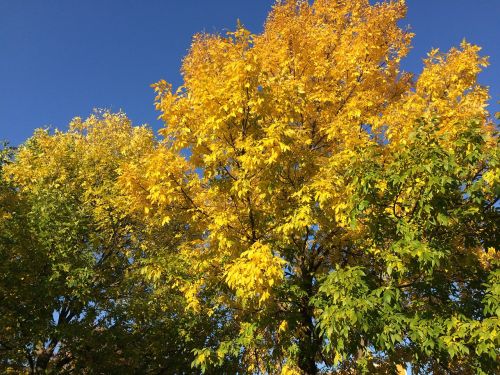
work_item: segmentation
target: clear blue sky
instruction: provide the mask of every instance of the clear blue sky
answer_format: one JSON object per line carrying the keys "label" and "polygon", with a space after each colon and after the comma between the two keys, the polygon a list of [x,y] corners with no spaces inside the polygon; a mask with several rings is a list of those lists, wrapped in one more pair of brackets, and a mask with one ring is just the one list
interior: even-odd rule
{"label": "clear blue sky", "polygon": [[[153,105],[153,93],[149,85],[163,78],[175,85],[180,84],[179,65],[190,44],[191,36],[198,31],[219,32],[234,28],[237,17],[253,32],[261,32],[266,15],[275,1],[215,0],[211,1],[193,0],[175,1],[170,0],[0,0],[0,139],[7,139],[15,146],[30,136],[35,128],[48,126],[65,129],[69,120],[75,116],[87,117],[94,107],[125,111],[136,124],[148,123],[157,130],[160,126]],[[416,34],[413,49],[403,65],[406,71],[420,72],[422,65],[421,60],[433,46],[446,51],[464,38],[483,47],[483,53],[490,56],[491,66],[479,77],[482,83],[491,87],[492,111],[499,111],[500,89],[500,0],[407,0],[409,14],[404,23],[409,25]]]}

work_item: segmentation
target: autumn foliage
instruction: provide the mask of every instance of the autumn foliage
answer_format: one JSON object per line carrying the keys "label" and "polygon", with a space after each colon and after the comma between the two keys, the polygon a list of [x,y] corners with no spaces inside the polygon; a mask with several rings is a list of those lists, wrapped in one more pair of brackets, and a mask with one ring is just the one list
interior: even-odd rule
{"label": "autumn foliage", "polygon": [[241,26],[226,35],[197,34],[182,67],[183,85],[175,90],[164,80],[154,84],[157,108],[165,124],[158,141],[147,127],[134,127],[123,114],[100,113],[85,120],[75,119],[67,132],[39,131],[17,150],[2,151],[0,202],[0,315],[0,369],[51,371],[158,373],[341,374],[394,374],[411,367],[413,374],[492,374],[499,370],[500,319],[499,222],[500,165],[497,128],[487,110],[488,88],[477,84],[477,76],[488,63],[479,53],[480,48],[465,42],[446,53],[433,49],[424,61],[424,70],[418,77],[400,70],[400,62],[410,50],[412,34],[399,26],[407,11],[403,1],[389,1],[371,5],[368,0],[281,1],[275,4],[259,36]]}

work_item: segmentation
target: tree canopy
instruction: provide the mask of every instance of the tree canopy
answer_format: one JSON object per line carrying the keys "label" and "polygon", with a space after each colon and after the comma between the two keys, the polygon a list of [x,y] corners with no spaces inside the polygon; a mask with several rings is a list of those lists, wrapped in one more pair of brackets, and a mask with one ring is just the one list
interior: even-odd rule
{"label": "tree canopy", "polygon": [[497,127],[487,109],[489,90],[477,83],[477,76],[488,63],[478,47],[465,42],[445,53],[433,49],[424,61],[424,70],[417,76],[400,71],[400,62],[410,50],[412,34],[400,26],[407,10],[403,1],[388,1],[371,5],[368,0],[277,1],[261,34],[255,35],[240,25],[227,35],[197,34],[182,65],[183,85],[175,90],[164,80],[154,84],[157,108],[165,125],[158,141],[147,127],[133,127],[125,115],[105,112],[85,120],[75,119],[67,132],[39,131],[17,150],[2,151],[0,195],[0,299],[0,367],[36,371],[166,373],[345,374],[394,374],[411,367],[412,374],[491,374],[499,371],[500,327],[499,213],[500,167]]}

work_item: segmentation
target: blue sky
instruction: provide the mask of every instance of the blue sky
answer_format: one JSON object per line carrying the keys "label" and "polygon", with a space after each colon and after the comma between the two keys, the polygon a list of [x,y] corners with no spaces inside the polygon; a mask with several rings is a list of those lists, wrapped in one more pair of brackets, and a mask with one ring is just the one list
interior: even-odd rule
{"label": "blue sky", "polygon": [[[8,140],[14,145],[21,143],[38,127],[65,128],[73,116],[87,117],[95,108],[123,109],[136,124],[147,123],[157,130],[160,126],[153,104],[153,92],[149,85],[164,78],[175,86],[181,84],[179,70],[182,57],[186,54],[193,34],[200,31],[219,32],[234,28],[237,17],[253,32],[260,32],[274,0],[246,1],[242,0],[184,1],[156,0],[22,0],[0,0],[0,139]],[[500,110],[496,102],[500,101],[500,0],[407,0],[409,12],[404,24],[409,25],[416,34],[410,56],[402,63],[405,70],[419,72],[422,66],[421,60],[432,47],[447,50],[464,38],[483,47],[483,54],[490,56],[491,65],[480,77],[480,82],[491,87],[492,112]]]}

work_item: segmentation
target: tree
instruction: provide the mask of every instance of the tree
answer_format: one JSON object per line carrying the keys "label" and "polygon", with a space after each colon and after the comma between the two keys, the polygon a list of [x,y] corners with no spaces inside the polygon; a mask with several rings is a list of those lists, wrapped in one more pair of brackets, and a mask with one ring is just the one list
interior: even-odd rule
{"label": "tree", "polygon": [[[316,0],[311,4],[305,0],[276,2],[261,35],[253,35],[241,26],[226,36],[197,34],[182,67],[184,85],[175,91],[164,80],[155,84],[157,106],[165,123],[163,147],[124,168],[121,180],[131,197],[132,207],[161,224],[184,222],[178,251],[190,265],[176,283],[191,310],[200,316],[219,316],[217,327],[233,327],[197,350],[193,364],[206,372],[235,357],[248,373],[316,374],[320,371],[394,373],[411,364],[414,373],[491,373],[498,371],[499,317],[498,223],[499,167],[498,134],[487,110],[488,91],[475,80],[488,60],[478,55],[479,48],[465,42],[445,54],[433,49],[419,78],[400,71],[400,61],[409,50],[412,34],[397,26],[407,11],[402,0],[371,5],[368,0]],[[153,267],[144,274],[155,277]]]}
{"label": "tree", "polygon": [[172,272],[181,273],[185,265],[173,252],[177,240],[171,236],[174,226],[151,228],[140,218],[129,211],[126,197],[118,184],[121,164],[138,160],[153,152],[158,146],[150,129],[143,127],[134,127],[124,114],[103,112],[83,120],[75,118],[67,132],[40,130],[15,152],[2,152],[0,183],[0,316],[0,370],[36,373],[116,373],[120,371],[139,373],[191,373],[191,349],[204,344],[204,335],[198,336],[193,333],[204,332],[215,323],[186,312],[182,294],[173,292],[165,283],[154,284],[144,278],[141,271],[149,262],[142,250],[147,246],[149,253],[160,252]]}

